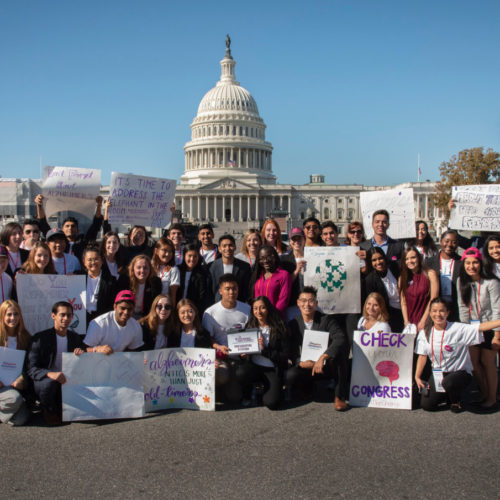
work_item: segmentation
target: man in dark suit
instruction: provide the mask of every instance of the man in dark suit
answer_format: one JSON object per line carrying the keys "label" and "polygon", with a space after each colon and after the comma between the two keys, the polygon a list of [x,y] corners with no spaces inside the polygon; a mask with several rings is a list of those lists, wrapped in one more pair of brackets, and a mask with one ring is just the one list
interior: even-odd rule
{"label": "man in dark suit", "polygon": [[[336,382],[335,387],[335,397],[334,406],[337,411],[345,411],[348,407],[346,400],[348,392],[348,342],[345,333],[340,327],[334,317],[325,315],[317,310],[317,290],[313,287],[305,286],[299,296],[297,303],[301,314],[288,323],[293,341],[296,345],[297,357],[296,364],[287,371],[286,378],[287,386],[292,388],[297,385],[301,385],[304,391],[310,395],[314,380],[324,378],[334,378]],[[302,345],[305,330],[311,330],[329,332],[328,348],[322,353],[317,361],[308,360],[300,361],[299,349]]]}
{"label": "man in dark suit", "polygon": [[65,383],[66,379],[62,370],[62,352],[72,352],[76,355],[82,354],[86,349],[83,343],[83,337],[69,329],[73,316],[72,306],[68,302],[62,301],[54,304],[51,316],[54,322],[54,327],[34,335],[32,345],[28,355],[28,374],[33,381],[35,394],[42,406],[44,417],[48,425],[57,425],[61,423],[62,410],[61,403],[61,385]]}
{"label": "man in dark suit", "polygon": [[212,263],[209,270],[211,276],[212,290],[215,298],[215,302],[221,300],[221,296],[219,292],[219,279],[222,275],[230,273],[234,276],[238,286],[238,295],[237,300],[241,302],[247,302],[249,295],[249,285],[251,274],[251,268],[249,264],[234,257],[236,246],[234,236],[226,234],[219,238],[219,250],[221,257]]}
{"label": "man in dark suit", "polygon": [[[389,213],[385,210],[381,209],[374,212],[372,218],[372,226],[374,233],[373,237],[369,240],[364,241],[360,245],[361,250],[367,251],[376,246],[382,248],[386,255],[389,262],[394,261],[400,261],[403,250],[403,245],[400,241],[392,239],[392,238],[386,234],[390,224]],[[366,258],[366,253],[364,256],[360,255],[360,258]]]}

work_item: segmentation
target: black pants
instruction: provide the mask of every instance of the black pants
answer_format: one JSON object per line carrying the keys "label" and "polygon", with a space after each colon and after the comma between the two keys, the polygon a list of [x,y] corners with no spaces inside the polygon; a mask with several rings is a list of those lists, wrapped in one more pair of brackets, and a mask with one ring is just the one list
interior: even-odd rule
{"label": "black pants", "polygon": [[336,358],[331,358],[327,359],[323,368],[323,374],[312,375],[312,369],[307,369],[301,368],[298,364],[287,370],[285,377],[287,387],[295,388],[298,386],[307,391],[311,391],[315,380],[328,379],[333,378],[335,381],[335,396],[344,400],[348,398],[349,389],[348,386],[348,364],[346,355],[343,353]]}
{"label": "black pants", "polygon": [[470,382],[472,378],[470,374],[464,370],[454,372],[444,372],[442,384],[446,392],[437,392],[435,388],[434,379],[433,375],[430,377],[428,382],[430,387],[428,396],[421,395],[421,406],[424,410],[431,411],[436,409],[439,404],[447,400],[452,404],[460,403],[462,393]]}
{"label": "black pants", "polygon": [[47,377],[46,377],[41,380],[34,380],[33,382],[35,395],[40,402],[42,408],[53,413],[60,413],[62,409],[61,394],[61,384]]}
{"label": "black pants", "polygon": [[252,388],[254,382],[261,382],[264,386],[264,391],[262,399],[264,405],[270,409],[274,409],[278,408],[280,402],[282,385],[279,377],[274,368],[261,366],[254,364],[250,359],[236,366],[236,378],[241,385],[243,390],[244,397],[249,398]]}

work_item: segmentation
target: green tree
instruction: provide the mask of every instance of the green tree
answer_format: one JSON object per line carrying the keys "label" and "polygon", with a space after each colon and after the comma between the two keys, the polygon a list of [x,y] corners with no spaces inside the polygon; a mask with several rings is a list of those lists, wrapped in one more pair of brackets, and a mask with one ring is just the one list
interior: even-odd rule
{"label": "green tree", "polygon": [[437,182],[434,198],[434,204],[445,212],[446,216],[449,217],[449,211],[447,206],[451,196],[452,186],[465,185],[498,183],[500,180],[500,154],[488,148],[485,152],[483,147],[482,147],[461,150],[457,155],[453,155],[450,160],[442,163],[439,168],[441,177],[441,180]]}

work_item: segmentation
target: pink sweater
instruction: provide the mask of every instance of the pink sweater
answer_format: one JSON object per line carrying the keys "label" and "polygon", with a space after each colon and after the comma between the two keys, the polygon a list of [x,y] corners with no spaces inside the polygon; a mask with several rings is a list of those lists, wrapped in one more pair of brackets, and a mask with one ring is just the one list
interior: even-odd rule
{"label": "pink sweater", "polygon": [[290,274],[279,266],[269,279],[265,280],[263,272],[257,280],[254,287],[254,298],[262,295],[267,297],[280,313],[283,317],[286,309],[288,305],[291,293],[292,279]]}

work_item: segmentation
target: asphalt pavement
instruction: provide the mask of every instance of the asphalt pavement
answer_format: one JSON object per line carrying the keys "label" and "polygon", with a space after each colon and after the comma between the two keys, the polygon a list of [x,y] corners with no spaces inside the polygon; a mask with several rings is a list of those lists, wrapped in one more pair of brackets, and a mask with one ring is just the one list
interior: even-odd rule
{"label": "asphalt pavement", "polygon": [[344,413],[335,412],[332,402],[312,402],[273,412],[263,407],[228,409],[220,405],[215,413],[181,410],[149,415],[142,419],[67,424],[53,428],[44,426],[40,415],[25,427],[16,428],[0,424],[2,454],[0,498],[140,498],[499,498],[499,434],[500,413],[487,414],[413,411],[364,408],[353,408]]}

